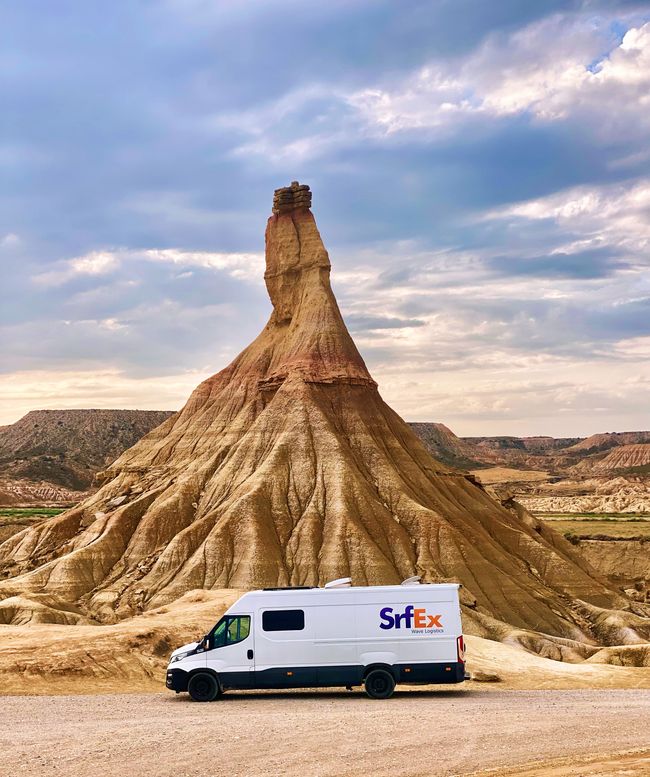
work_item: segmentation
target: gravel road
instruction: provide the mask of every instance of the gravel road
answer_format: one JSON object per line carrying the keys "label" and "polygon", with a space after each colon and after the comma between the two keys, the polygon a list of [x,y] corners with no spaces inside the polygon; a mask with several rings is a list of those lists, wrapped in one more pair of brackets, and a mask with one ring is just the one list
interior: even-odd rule
{"label": "gravel road", "polygon": [[[360,692],[229,693],[213,704],[195,704],[184,694],[3,697],[0,708],[0,776],[15,777],[22,774],[97,777],[204,777],[264,775],[299,777],[418,776],[467,775],[483,769],[497,769],[491,774],[562,775],[650,775],[650,690],[568,691],[510,691],[461,689],[399,691],[390,701],[369,700]],[[613,757],[624,750],[636,752]]]}

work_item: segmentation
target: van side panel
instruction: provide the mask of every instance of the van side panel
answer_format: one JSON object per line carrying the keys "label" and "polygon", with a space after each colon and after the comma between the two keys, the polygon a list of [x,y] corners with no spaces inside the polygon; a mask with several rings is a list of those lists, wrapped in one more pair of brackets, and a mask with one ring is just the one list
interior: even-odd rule
{"label": "van side panel", "polygon": [[457,660],[456,638],[461,634],[460,613],[457,601],[439,601],[423,600],[417,595],[399,601],[391,601],[384,598],[374,597],[356,608],[356,632],[359,661],[364,665],[382,661],[392,664],[408,662],[448,662]]}
{"label": "van side panel", "polygon": [[[280,601],[259,602],[254,616],[255,626],[255,668],[254,685],[259,688],[276,688],[311,687],[317,679],[314,661],[313,633],[315,618],[314,607],[306,606],[299,602],[289,600],[284,607]],[[299,630],[273,631],[264,631],[264,612],[288,610],[288,609],[304,611],[304,627]]]}
{"label": "van side panel", "polygon": [[344,602],[340,601],[327,604],[317,604],[313,609],[315,622],[313,655],[316,663],[323,667],[342,665],[352,666],[359,664],[355,617],[357,607],[355,602]]}

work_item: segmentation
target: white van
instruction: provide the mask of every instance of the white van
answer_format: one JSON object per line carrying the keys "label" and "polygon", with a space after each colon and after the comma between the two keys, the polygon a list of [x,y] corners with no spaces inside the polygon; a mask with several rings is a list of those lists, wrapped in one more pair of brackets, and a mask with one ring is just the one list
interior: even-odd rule
{"label": "white van", "polygon": [[195,701],[213,701],[226,689],[280,689],[364,685],[366,693],[373,698],[391,697],[396,683],[458,683],[466,679],[458,584],[419,584],[418,578],[410,578],[401,585],[356,587],[346,578],[328,584],[323,588],[294,587],[258,590],[244,594],[202,639],[173,651],[167,671],[166,686],[177,693],[187,691]]}

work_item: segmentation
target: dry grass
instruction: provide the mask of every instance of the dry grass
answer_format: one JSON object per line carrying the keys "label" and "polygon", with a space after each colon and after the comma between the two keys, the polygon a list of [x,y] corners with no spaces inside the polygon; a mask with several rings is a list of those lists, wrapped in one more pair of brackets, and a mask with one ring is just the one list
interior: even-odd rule
{"label": "dry grass", "polygon": [[595,515],[587,517],[583,515],[569,516],[547,516],[538,514],[541,519],[549,522],[555,530],[559,531],[566,536],[572,536],[580,538],[595,537],[604,537],[634,539],[650,539],[650,517],[640,517],[625,515],[619,517]]}

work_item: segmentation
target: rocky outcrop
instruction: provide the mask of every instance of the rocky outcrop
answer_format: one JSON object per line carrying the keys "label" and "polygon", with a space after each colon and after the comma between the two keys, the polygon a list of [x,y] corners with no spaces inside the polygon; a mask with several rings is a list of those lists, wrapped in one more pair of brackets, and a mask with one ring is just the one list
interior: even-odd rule
{"label": "rocky outcrop", "polygon": [[622,445],[630,445],[635,444],[650,443],[650,431],[636,431],[637,432],[602,433],[593,435],[580,441],[566,449],[568,453],[596,453],[609,450]]}
{"label": "rocky outcrop", "polygon": [[[460,438],[468,457],[481,464],[550,471],[555,476],[584,476],[610,473],[615,470],[633,469],[650,466],[650,431],[596,434],[586,438],[516,437],[468,437]],[[420,427],[437,426],[434,424],[419,424]]]}
{"label": "rocky outcrop", "polygon": [[276,215],[286,214],[298,210],[311,208],[312,194],[308,185],[300,185],[298,181],[293,181],[290,186],[276,189],[274,193],[272,213]]}
{"label": "rocky outcrop", "polygon": [[603,477],[597,478],[572,479],[567,478],[555,483],[526,484],[526,490],[520,488],[517,492],[517,499],[529,509],[538,513],[562,513],[625,514],[650,513],[650,478],[635,476]]}
{"label": "rocky outcrop", "polygon": [[[47,595],[40,619],[57,600],[83,616],[109,621],[168,603],[192,589],[317,584],[348,575],[358,584],[396,583],[416,573],[426,581],[456,580],[463,584],[463,601],[470,621],[486,633],[516,626],[517,633],[544,632],[543,643],[569,639],[595,643],[602,637],[581,602],[593,608],[626,608],[628,600],[604,581],[559,534],[493,500],[475,479],[432,458],[411,428],[384,403],[344,323],[330,286],[330,262],[309,206],[308,190],[296,184],[277,191],[266,232],[266,284],[273,308],[264,330],[230,365],[198,386],[183,409],[126,451],[104,472],[102,488],[78,507],[11,538],[0,546],[0,597],[19,597],[23,619],[25,601]],[[601,639],[611,640],[611,629]]]}
{"label": "rocky outcrop", "polygon": [[610,473],[619,470],[634,470],[644,468],[648,468],[648,474],[650,474],[650,443],[636,444],[618,446],[614,448],[602,459],[591,466],[589,470],[595,474]]}
{"label": "rocky outcrop", "polygon": [[422,441],[430,454],[435,458],[451,466],[464,469],[468,469],[479,466],[487,461],[494,461],[491,457],[487,460],[480,450],[458,437],[444,424],[428,422],[411,422],[409,425]]}
{"label": "rocky outcrop", "polygon": [[43,507],[71,506],[88,496],[91,490],[81,491],[75,491],[47,481],[35,481],[22,479],[1,478],[0,483],[0,507],[4,508],[13,506],[28,507],[34,506]]}

